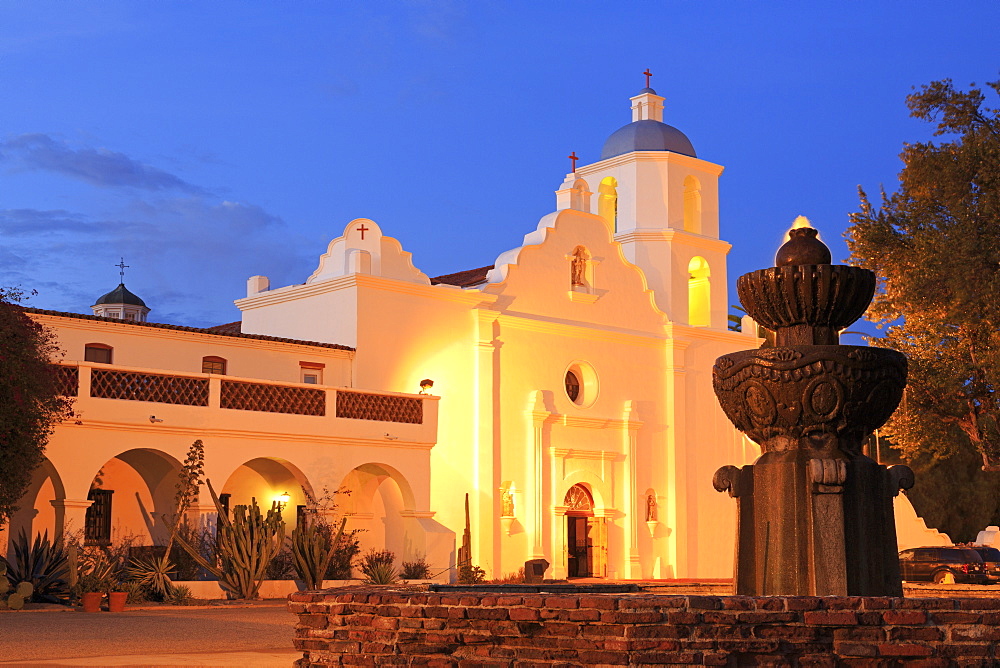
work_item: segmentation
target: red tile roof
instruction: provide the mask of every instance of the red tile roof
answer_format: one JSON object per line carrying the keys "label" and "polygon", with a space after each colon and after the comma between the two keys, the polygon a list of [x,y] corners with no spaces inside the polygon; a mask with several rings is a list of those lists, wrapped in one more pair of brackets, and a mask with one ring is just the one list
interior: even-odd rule
{"label": "red tile roof", "polygon": [[223,334],[241,334],[242,332],[241,327],[243,322],[239,321],[217,325],[206,328],[209,332]]}
{"label": "red tile roof", "polygon": [[482,267],[434,277],[430,279],[432,285],[441,284],[446,284],[458,286],[464,288],[477,286],[486,282],[487,273],[494,268],[494,264]]}
{"label": "red tile roof", "polygon": [[140,322],[90,315],[24,307],[24,312],[61,317],[108,322],[129,326],[157,328],[221,336],[268,341],[351,351],[356,349],[339,344],[299,340],[255,334],[245,334],[240,331],[241,322],[229,323],[208,328],[199,328],[161,323]]}

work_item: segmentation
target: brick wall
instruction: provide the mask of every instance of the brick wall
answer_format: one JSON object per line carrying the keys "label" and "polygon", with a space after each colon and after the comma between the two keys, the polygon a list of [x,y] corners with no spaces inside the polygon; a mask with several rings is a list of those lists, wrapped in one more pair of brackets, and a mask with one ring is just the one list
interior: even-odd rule
{"label": "brick wall", "polygon": [[288,609],[298,616],[295,647],[305,652],[297,666],[354,665],[571,665],[684,664],[730,666],[753,665],[848,666],[997,666],[1000,649],[1000,599],[678,596],[643,594],[581,594],[569,595],[470,593],[446,594],[371,587],[352,590],[292,594]]}

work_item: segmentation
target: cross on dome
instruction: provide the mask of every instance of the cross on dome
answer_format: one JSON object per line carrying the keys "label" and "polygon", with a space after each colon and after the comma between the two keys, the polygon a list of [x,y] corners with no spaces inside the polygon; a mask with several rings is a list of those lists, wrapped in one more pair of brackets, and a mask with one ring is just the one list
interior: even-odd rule
{"label": "cross on dome", "polygon": [[130,267],[130,265],[125,264],[122,256],[119,264],[113,265],[119,267],[120,271],[120,282],[123,283],[124,281],[124,269]]}
{"label": "cross on dome", "polygon": [[645,75],[646,79],[645,87],[648,88],[650,87],[650,79],[652,75],[648,67],[643,73]]}

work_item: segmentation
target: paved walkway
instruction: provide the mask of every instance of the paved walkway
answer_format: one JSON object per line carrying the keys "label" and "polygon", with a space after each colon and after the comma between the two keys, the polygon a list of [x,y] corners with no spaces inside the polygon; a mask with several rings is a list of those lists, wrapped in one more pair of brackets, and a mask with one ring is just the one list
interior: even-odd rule
{"label": "paved walkway", "polygon": [[223,606],[206,608],[186,607],[167,607],[132,610],[121,613],[85,613],[68,610],[29,610],[0,613],[0,666],[197,666],[288,667],[303,654],[292,649],[295,617],[288,612],[284,601],[265,601],[245,607]]}

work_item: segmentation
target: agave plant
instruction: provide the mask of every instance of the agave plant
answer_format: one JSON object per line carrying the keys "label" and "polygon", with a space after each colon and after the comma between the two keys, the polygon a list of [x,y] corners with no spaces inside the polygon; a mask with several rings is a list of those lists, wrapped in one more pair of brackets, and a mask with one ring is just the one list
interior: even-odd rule
{"label": "agave plant", "polygon": [[6,565],[6,577],[12,586],[23,582],[30,583],[32,588],[31,600],[60,603],[65,603],[69,593],[67,579],[69,575],[69,568],[66,554],[61,544],[55,544],[49,539],[47,530],[42,534],[37,534],[32,542],[26,531],[22,529],[13,544],[7,558],[0,557],[0,561]]}
{"label": "agave plant", "polygon": [[365,576],[365,582],[369,584],[384,585],[397,583],[397,573],[392,563],[379,562],[361,570]]}
{"label": "agave plant", "polygon": [[371,584],[392,584],[396,582],[398,577],[394,564],[395,555],[392,551],[371,549],[360,559],[359,568],[365,577],[365,582]]}
{"label": "agave plant", "polygon": [[126,570],[128,579],[139,584],[155,594],[161,600],[169,599],[174,587],[169,575],[173,567],[168,555],[165,554],[161,557],[150,556],[133,558]]}

